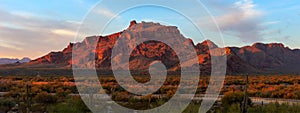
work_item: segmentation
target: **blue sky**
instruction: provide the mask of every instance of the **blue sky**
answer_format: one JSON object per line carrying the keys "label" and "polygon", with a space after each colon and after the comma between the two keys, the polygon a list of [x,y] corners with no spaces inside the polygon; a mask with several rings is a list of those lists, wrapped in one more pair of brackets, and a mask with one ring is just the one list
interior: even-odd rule
{"label": "blue sky", "polygon": [[[36,58],[41,56],[51,51],[58,51],[63,49],[69,42],[73,42],[78,28],[88,13],[94,13],[101,17],[106,18],[116,17],[108,26],[103,33],[89,35],[97,35],[101,34],[106,35],[111,33],[120,31],[126,28],[131,20],[144,21],[152,21],[159,22],[166,25],[176,25],[185,37],[192,38],[196,44],[206,39],[197,30],[193,24],[196,24],[202,27],[204,31],[215,31],[209,27],[209,23],[205,23],[205,19],[201,22],[197,23],[191,23],[181,15],[169,9],[161,7],[139,7],[128,10],[120,14],[113,10],[123,4],[117,3],[109,3],[105,5],[98,6],[95,10],[91,11],[93,7],[97,5],[98,0],[22,0],[0,0],[0,9],[0,57],[19,58],[25,57]],[[227,46],[239,46],[250,45],[256,42],[263,42],[268,43],[277,42],[282,43],[291,48],[300,48],[300,34],[299,30],[300,20],[300,0],[225,0],[200,0],[207,8],[215,18],[224,36],[224,44]],[[187,4],[177,4],[191,13],[197,13],[192,6],[192,4],[188,4],[189,0],[186,0]],[[212,37],[208,37],[219,45],[223,45]],[[190,17],[193,18],[200,18],[198,17]]]}

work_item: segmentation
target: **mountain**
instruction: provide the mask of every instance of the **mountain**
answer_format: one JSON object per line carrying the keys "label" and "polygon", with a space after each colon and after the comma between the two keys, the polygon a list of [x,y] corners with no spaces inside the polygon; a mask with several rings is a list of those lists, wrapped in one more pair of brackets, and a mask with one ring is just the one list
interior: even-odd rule
{"label": "mountain", "polygon": [[26,63],[30,61],[31,61],[31,59],[26,57],[25,57],[21,59],[14,58],[16,59],[8,58],[0,58],[0,64],[7,64],[20,63]]}
{"label": "mountain", "polygon": [[240,48],[235,47],[231,47],[232,52],[238,56],[243,60],[257,68],[262,69],[266,71],[270,71],[278,73],[299,73],[299,71],[298,67],[300,67],[300,57],[299,50],[293,50],[287,47],[280,43],[274,43],[266,44],[260,43],[256,43],[251,46],[247,46]]}
{"label": "mountain", "polygon": [[[220,49],[218,46],[209,40],[203,42],[196,45],[194,45],[193,41],[184,37],[180,32],[176,26],[165,26],[158,23],[148,22],[143,22],[139,23],[132,21],[127,29],[117,33],[111,35],[105,36],[93,36],[85,38],[82,42],[74,43],[70,43],[69,46],[60,52],[52,52],[40,58],[31,61],[28,65],[42,65],[47,67],[52,66],[55,68],[70,68],[72,64],[81,67],[91,67],[92,69],[94,62],[97,69],[102,71],[107,71],[112,70],[111,62],[117,62],[119,67],[118,68],[119,70],[126,69],[126,67],[135,72],[143,73],[147,73],[150,65],[153,61],[159,60],[165,65],[169,72],[177,73],[181,71],[181,66],[186,67],[201,64],[201,68],[200,69],[203,74],[209,74],[211,69],[210,64],[211,55],[210,57],[210,49]],[[196,50],[199,61],[200,62],[192,62],[194,58],[196,60],[198,59],[192,56],[191,56],[187,50],[190,46],[194,51]],[[184,60],[182,61],[179,60],[179,56],[176,54],[175,50],[179,51]],[[120,47],[119,49],[115,49],[116,54],[112,54],[113,47]],[[77,57],[72,61],[72,48],[75,51],[73,55]],[[153,41],[162,37],[163,37],[163,41]],[[128,51],[132,49],[132,53],[123,53],[124,51]],[[166,42],[175,46],[171,47],[163,42],[165,42]],[[126,62],[129,58],[129,64],[126,64]],[[243,68],[243,65],[238,67]],[[128,47],[130,48],[123,48]]]}
{"label": "mountain", "polygon": [[[72,66],[81,67],[88,67],[93,68],[94,65],[101,72],[106,72],[111,73],[112,67],[112,61],[118,64],[117,70],[128,67],[132,72],[147,73],[151,63],[158,60],[162,62],[170,72],[177,74],[180,72],[181,67],[188,67],[194,65],[200,65],[201,74],[210,74],[211,68],[211,57],[227,57],[227,74],[257,74],[276,73],[274,74],[300,73],[297,67],[300,67],[300,50],[296,49],[293,50],[279,43],[269,43],[271,44],[256,43],[251,46],[237,47],[229,47],[221,48],[208,39],[195,45],[192,40],[184,37],[180,32],[176,26],[167,26],[151,22],[145,22],[137,23],[136,21],[132,21],[127,29],[107,36],[96,36],[86,37],[82,42],[70,43],[64,50],[57,52],[53,52],[24,64],[11,66],[14,67],[23,68],[30,67],[30,69],[63,69],[70,70]],[[194,58],[187,49],[191,47],[196,51],[198,58]],[[154,41],[160,38],[163,38],[163,42],[160,41]],[[180,61],[178,56],[182,56],[184,60]],[[181,52],[180,54],[176,54],[175,50]],[[196,59],[199,62],[191,62]],[[74,55],[74,59],[72,61],[72,55]],[[129,64],[125,63],[129,60]],[[58,71],[57,74],[61,74]],[[170,44],[163,43],[166,42]]]}
{"label": "mountain", "polygon": [[[60,52],[52,52],[40,58],[34,60],[27,64],[32,65],[38,65],[43,64],[47,65],[56,64],[61,65],[64,67],[71,67],[71,64],[78,64],[82,63],[80,67],[92,67],[95,59],[95,66],[100,70],[105,70],[103,71],[111,70],[111,61],[117,62],[120,64],[120,68],[126,68],[126,59],[122,56],[130,56],[129,68],[136,71],[146,71],[151,63],[152,62],[158,60],[162,61],[170,71],[177,71],[178,69],[179,61],[178,57],[174,51],[171,47],[164,43],[151,40],[160,37],[165,37],[165,41],[171,43],[175,45],[180,45],[180,42],[185,42],[184,47],[176,46],[177,50],[184,52],[188,44],[193,45],[191,40],[186,38],[181,35],[179,30],[174,26],[164,26],[157,23],[147,22],[137,23],[133,21],[126,30],[111,35],[105,36],[95,36],[87,37],[84,41],[74,44],[70,43],[69,46]],[[129,53],[120,54],[125,51],[123,47],[116,50],[117,52],[112,57],[112,51],[113,47],[120,46],[124,46],[124,45],[128,46],[127,50],[133,50]],[[72,61],[72,51],[75,47],[75,53],[80,53],[75,55],[76,59]],[[150,40],[151,41],[147,41],[139,44],[139,41],[144,40]],[[96,47],[96,49],[92,48]]]}

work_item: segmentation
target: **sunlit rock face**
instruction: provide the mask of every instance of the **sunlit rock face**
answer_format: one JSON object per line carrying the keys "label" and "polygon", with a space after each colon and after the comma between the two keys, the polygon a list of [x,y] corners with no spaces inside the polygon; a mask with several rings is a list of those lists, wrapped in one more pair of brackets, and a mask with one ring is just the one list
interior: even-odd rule
{"label": "sunlit rock face", "polygon": [[[52,68],[71,68],[72,64],[78,67],[89,68],[96,68],[100,70],[111,70],[111,61],[120,64],[120,69],[128,66],[130,70],[147,70],[153,61],[161,61],[169,71],[179,71],[183,67],[187,67],[193,65],[200,65],[201,72],[205,74],[209,74],[211,69],[211,57],[227,56],[227,73],[230,74],[251,73],[278,72],[286,73],[287,72],[300,72],[300,70],[296,68],[300,66],[300,50],[293,50],[279,43],[264,44],[262,43],[256,43],[251,46],[237,47],[231,47],[219,48],[216,44],[209,40],[206,40],[200,43],[196,44],[190,39],[183,36],[176,26],[167,26],[151,22],[141,22],[131,21],[128,28],[122,31],[106,36],[94,36],[86,37],[82,42],[70,43],[66,48],[59,52],[52,52],[44,56],[27,63],[26,65],[49,64],[56,65]],[[196,53],[197,57],[190,55],[190,51],[187,51],[191,46]],[[182,61],[179,60],[179,56],[184,56]],[[191,62],[196,59],[199,62]]]}

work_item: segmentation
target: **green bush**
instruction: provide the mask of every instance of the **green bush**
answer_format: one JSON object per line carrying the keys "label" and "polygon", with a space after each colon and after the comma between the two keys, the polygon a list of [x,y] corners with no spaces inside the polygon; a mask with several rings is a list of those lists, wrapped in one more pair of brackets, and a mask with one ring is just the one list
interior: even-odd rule
{"label": "green bush", "polygon": [[258,106],[249,108],[249,113],[300,113],[300,104],[295,104],[291,105],[283,103],[284,104],[280,104],[276,102],[277,103],[273,103],[267,104],[263,106]]}
{"label": "green bush", "polygon": [[34,99],[37,103],[46,104],[52,104],[56,103],[57,99],[58,98],[54,95],[49,94],[45,92],[41,92],[43,93],[40,93],[34,97]]}
{"label": "green bush", "polygon": [[65,101],[67,102],[54,104],[48,107],[47,110],[50,113],[89,113],[90,111],[89,109],[81,99],[80,97],[73,97],[67,100]]}
{"label": "green bush", "polygon": [[[240,110],[243,104],[244,98],[244,93],[240,92],[227,92],[221,100],[222,104],[224,108],[223,112],[225,112],[232,113],[228,111],[231,109],[236,109],[238,105],[238,107]],[[252,102],[250,98],[249,97],[247,101],[249,102],[247,103],[250,107],[252,104]]]}
{"label": "green bush", "polygon": [[12,100],[14,99],[0,99],[0,109],[5,111],[6,112],[8,111],[13,107],[17,104]]}

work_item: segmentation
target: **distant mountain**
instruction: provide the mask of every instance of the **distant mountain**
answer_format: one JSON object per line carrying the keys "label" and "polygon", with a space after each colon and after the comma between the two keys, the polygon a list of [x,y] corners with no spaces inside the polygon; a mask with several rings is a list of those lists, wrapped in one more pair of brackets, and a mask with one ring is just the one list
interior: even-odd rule
{"label": "distant mountain", "polygon": [[266,44],[260,43],[256,43],[251,46],[245,46],[241,48],[233,47],[230,48],[232,53],[237,55],[238,56],[244,61],[245,61],[249,64],[253,65],[254,67],[268,71],[279,73],[299,73],[300,71],[299,69],[300,65],[300,53],[298,49],[293,50],[287,47],[280,43],[274,43]]}
{"label": "distant mountain", "polygon": [[16,59],[8,58],[0,58],[0,64],[7,64],[20,63],[26,63],[31,61],[31,59],[26,57],[25,57],[21,59],[14,58]]}
{"label": "distant mountain", "polygon": [[[123,31],[106,36],[93,36],[85,38],[82,42],[74,43],[70,43],[66,48],[59,52],[51,52],[44,56],[22,65],[18,65],[18,67],[29,67],[55,69],[71,69],[72,63],[84,67],[92,67],[95,63],[96,68],[101,71],[111,71],[111,60],[119,63],[121,67],[126,67],[125,62],[127,61],[120,56],[129,56],[129,69],[135,71],[146,72],[152,62],[158,60],[165,64],[168,71],[178,73],[182,67],[189,67],[184,64],[193,65],[200,65],[201,74],[210,74],[211,68],[211,56],[218,57],[227,56],[227,74],[256,74],[275,73],[280,74],[293,73],[300,73],[299,66],[300,68],[300,50],[297,49],[293,50],[279,43],[264,44],[262,43],[256,43],[251,46],[240,47],[231,47],[219,48],[216,44],[209,40],[204,41],[195,45],[192,40],[184,37],[180,32],[176,26],[165,26],[158,23],[148,22],[143,22],[139,23],[132,21],[127,29],[123,30]],[[194,64],[191,64],[190,60],[194,58],[191,56],[185,56],[184,61],[179,61],[178,55],[174,51],[174,49],[184,51],[191,43],[197,53],[198,59],[198,63]],[[183,46],[176,46],[172,48],[166,44],[158,41],[149,41],[141,43],[137,45],[136,44],[138,40],[151,39],[156,37],[163,37],[168,42],[170,42],[175,45],[180,45],[183,41]],[[114,46],[126,45],[133,50],[130,54],[122,54],[122,52],[127,50],[121,47],[112,57],[112,50]],[[72,61],[72,50],[76,51],[74,55],[77,59]],[[221,50],[225,50],[225,53],[217,53]],[[122,40],[121,42],[116,40]]]}

